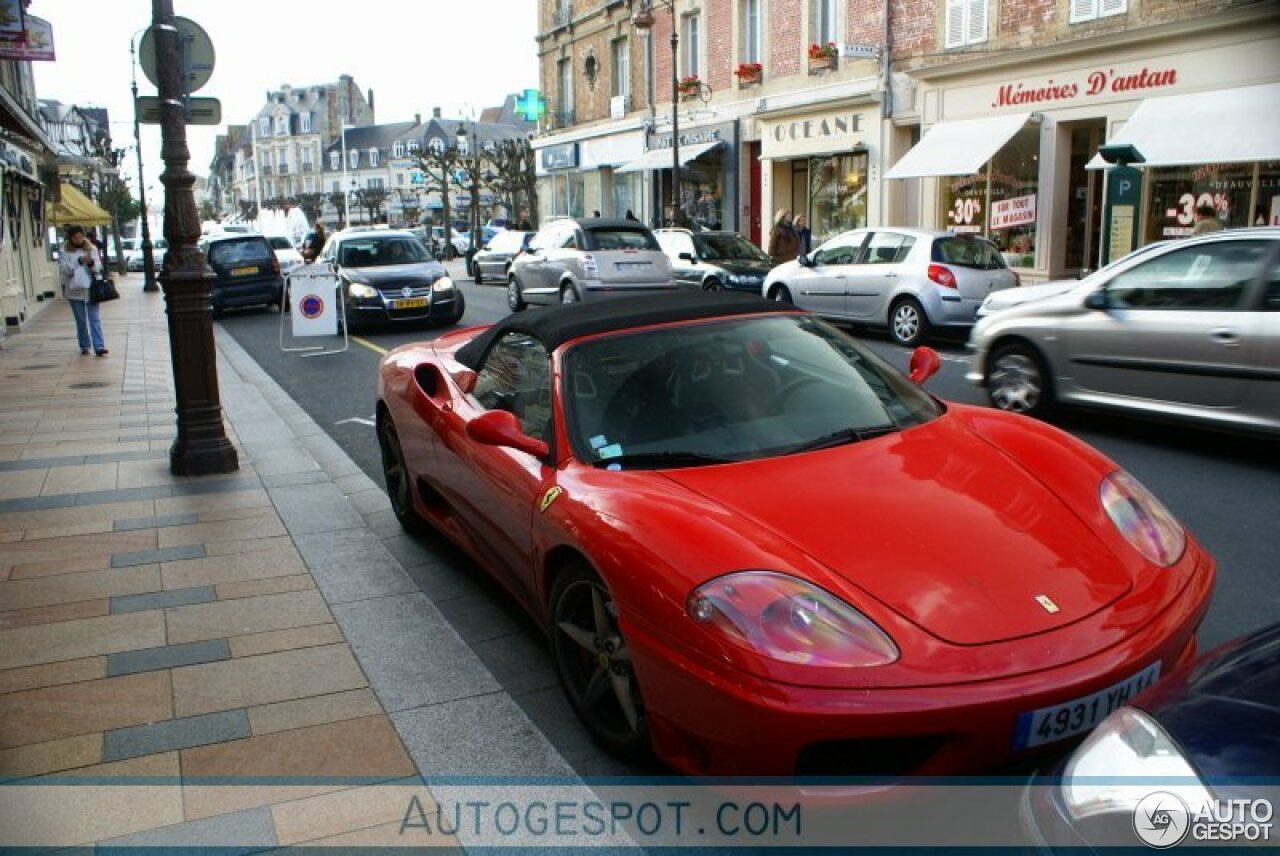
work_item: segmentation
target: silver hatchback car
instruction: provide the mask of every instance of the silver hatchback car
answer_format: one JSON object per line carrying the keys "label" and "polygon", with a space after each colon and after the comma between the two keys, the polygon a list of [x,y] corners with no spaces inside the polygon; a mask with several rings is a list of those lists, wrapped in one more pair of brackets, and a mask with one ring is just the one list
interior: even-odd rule
{"label": "silver hatchback car", "polygon": [[513,260],[507,279],[508,306],[513,312],[523,310],[527,304],[571,303],[605,296],[677,290],[670,262],[651,231],[640,222],[598,218],[555,220],[543,227],[533,238],[526,249]]}
{"label": "silver hatchback car", "polygon": [[827,318],[865,324],[887,324],[895,341],[910,348],[925,340],[934,327],[968,328],[974,324],[977,308],[990,293],[1020,285],[1018,275],[1010,270],[995,245],[986,239],[947,232],[905,228],[878,227],[848,231],[829,240],[812,253],[774,268],[765,278],[761,294],[767,298],[792,303]]}
{"label": "silver hatchback car", "polygon": [[1175,242],[1135,255],[1095,273],[1064,294],[1007,309],[980,320],[969,337],[975,355],[968,380],[986,387],[993,406],[1006,410],[1044,416],[1058,402],[1115,409],[1280,434],[1280,228],[1264,227],[1219,232]]}

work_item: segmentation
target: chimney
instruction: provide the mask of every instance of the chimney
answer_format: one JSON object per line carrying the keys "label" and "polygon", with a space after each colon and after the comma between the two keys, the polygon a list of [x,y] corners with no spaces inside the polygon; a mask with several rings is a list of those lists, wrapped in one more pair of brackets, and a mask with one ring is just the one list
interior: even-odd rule
{"label": "chimney", "polygon": [[374,91],[370,87],[367,92],[367,100],[371,114],[373,114],[375,108]]}
{"label": "chimney", "polygon": [[421,125],[421,113],[414,113],[415,121],[415,125]]}
{"label": "chimney", "polygon": [[432,115],[434,119],[441,119],[441,107],[434,107],[432,111]]}

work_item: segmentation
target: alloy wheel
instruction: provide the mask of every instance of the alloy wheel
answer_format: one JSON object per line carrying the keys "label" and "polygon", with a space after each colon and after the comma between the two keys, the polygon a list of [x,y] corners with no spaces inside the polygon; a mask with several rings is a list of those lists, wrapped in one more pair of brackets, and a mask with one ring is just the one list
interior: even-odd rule
{"label": "alloy wheel", "polygon": [[382,421],[378,434],[384,479],[389,500],[394,514],[401,526],[407,531],[417,531],[421,529],[422,521],[413,507],[411,494],[412,488],[410,476],[396,430],[389,417]]}
{"label": "alloy wheel", "polygon": [[522,296],[518,282],[514,276],[508,278],[507,293],[507,300],[510,311],[515,312],[522,311],[526,306],[525,302]]}
{"label": "alloy wheel", "polygon": [[994,406],[999,409],[1017,413],[1032,414],[1041,411],[1044,400],[1044,378],[1038,362],[1029,354],[1020,349],[1012,349],[1001,352],[993,359],[987,380],[989,396]]}
{"label": "alloy wheel", "polygon": [[578,302],[578,296],[574,287],[570,283],[561,287],[560,300],[561,304],[568,305]]}
{"label": "alloy wheel", "polygon": [[915,346],[923,336],[923,329],[925,322],[921,309],[914,301],[904,300],[894,307],[891,318],[891,331],[895,340],[905,346]]}

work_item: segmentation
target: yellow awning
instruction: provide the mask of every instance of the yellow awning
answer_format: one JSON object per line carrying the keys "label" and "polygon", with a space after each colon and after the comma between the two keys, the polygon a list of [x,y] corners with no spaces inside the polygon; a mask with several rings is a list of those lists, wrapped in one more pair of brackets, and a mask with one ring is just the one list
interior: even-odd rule
{"label": "yellow awning", "polygon": [[110,225],[111,221],[110,215],[89,199],[74,186],[64,182],[61,186],[61,201],[47,204],[47,216],[49,224],[60,227],[70,224],[85,226],[97,226]]}

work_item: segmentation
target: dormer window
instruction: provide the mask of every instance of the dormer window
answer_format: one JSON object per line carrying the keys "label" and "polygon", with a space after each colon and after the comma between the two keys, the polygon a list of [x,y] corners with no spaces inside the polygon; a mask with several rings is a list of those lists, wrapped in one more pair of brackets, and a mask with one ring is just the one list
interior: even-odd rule
{"label": "dormer window", "polygon": [[419,151],[421,147],[420,141],[416,139],[408,141],[408,151],[411,153]]}
{"label": "dormer window", "polygon": [[348,164],[348,169],[357,169],[359,164],[359,149],[355,149],[348,152],[349,163]]}
{"label": "dormer window", "polygon": [[264,137],[270,135],[271,126],[269,117],[264,117],[260,119],[259,126],[259,135]]}
{"label": "dormer window", "polygon": [[379,151],[375,148],[369,149],[369,163],[371,167],[377,167],[379,162]]}
{"label": "dormer window", "polygon": [[282,115],[277,117],[276,118],[276,136],[287,136],[289,131],[288,115]]}
{"label": "dormer window", "polygon": [[311,133],[311,113],[302,113],[300,119],[300,133],[307,134]]}
{"label": "dormer window", "polygon": [[340,151],[334,151],[330,153],[330,166],[331,170],[336,171],[341,168]]}
{"label": "dormer window", "polygon": [[405,142],[398,140],[394,142],[392,151],[393,157],[398,158],[404,157],[405,153]]}

